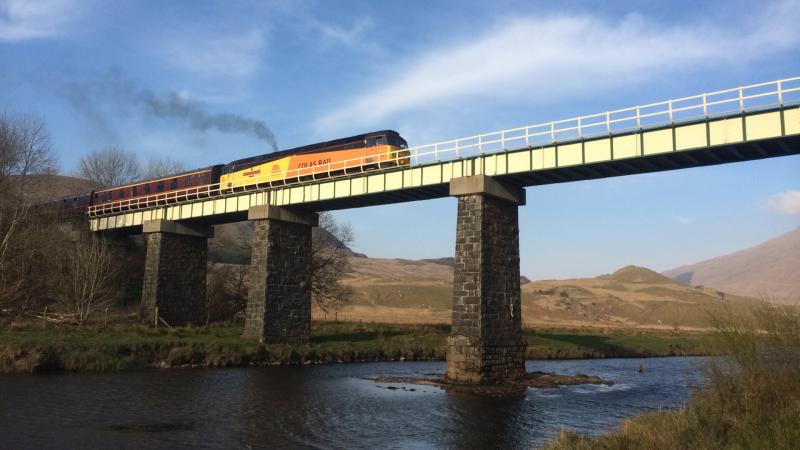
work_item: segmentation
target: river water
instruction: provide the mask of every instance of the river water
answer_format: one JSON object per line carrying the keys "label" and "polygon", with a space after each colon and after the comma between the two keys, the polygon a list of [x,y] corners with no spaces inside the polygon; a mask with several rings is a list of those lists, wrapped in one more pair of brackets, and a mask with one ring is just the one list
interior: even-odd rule
{"label": "river water", "polygon": [[698,367],[703,358],[675,358],[644,359],[644,373],[634,371],[640,360],[620,359],[565,361],[527,361],[527,369],[566,374],[585,373],[616,381],[614,386],[583,385],[550,389],[528,389],[526,394],[508,398],[495,398],[466,394],[446,393],[434,387],[370,381],[373,376],[424,377],[443,374],[445,364],[438,362],[372,363],[237,369],[150,370],[137,372],[104,374],[0,375],[0,448],[341,448],[346,449],[401,448],[476,448],[531,448],[551,440],[561,428],[594,434],[610,430],[624,418],[641,412],[677,407],[685,403],[692,387],[700,382]]}

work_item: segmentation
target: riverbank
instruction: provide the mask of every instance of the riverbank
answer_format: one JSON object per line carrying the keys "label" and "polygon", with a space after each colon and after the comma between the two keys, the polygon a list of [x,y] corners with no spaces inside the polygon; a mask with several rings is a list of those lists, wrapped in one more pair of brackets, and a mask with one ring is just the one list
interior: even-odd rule
{"label": "riverbank", "polygon": [[[134,370],[150,367],[172,368],[181,367],[231,367],[373,361],[410,361],[443,360],[445,356],[445,340],[450,330],[448,325],[393,325],[366,323],[314,322],[311,343],[301,345],[263,344],[241,338],[242,328],[234,325],[168,329],[129,325],[100,326],[80,329],[71,325],[43,329],[38,325],[13,326],[0,331],[0,373],[28,373],[59,370],[104,372]],[[526,331],[527,359],[568,359],[706,355],[707,334],[699,333],[673,333],[648,331],[580,329],[576,330],[542,329]]]}
{"label": "riverbank", "polygon": [[627,419],[613,432],[596,437],[565,431],[546,449],[551,450],[620,450],[634,448],[659,449],[800,449],[800,368],[800,315],[794,307],[764,304],[754,307],[750,315],[740,315],[730,311],[712,318],[717,333],[711,336],[710,348],[728,357],[706,359],[702,372],[706,381],[702,389],[695,392],[686,406],[676,410],[650,413]]}

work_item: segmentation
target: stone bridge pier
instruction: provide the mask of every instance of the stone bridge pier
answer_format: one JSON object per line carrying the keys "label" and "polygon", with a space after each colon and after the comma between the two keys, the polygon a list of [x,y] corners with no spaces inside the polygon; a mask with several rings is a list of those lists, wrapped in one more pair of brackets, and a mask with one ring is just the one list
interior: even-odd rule
{"label": "stone bridge pier", "polygon": [[164,220],[153,220],[142,223],[146,241],[146,253],[140,317],[148,323],[154,323],[156,307],[160,318],[171,326],[194,325],[205,323],[206,313],[207,240],[214,235],[210,227],[190,225]]}
{"label": "stone bridge pier", "polygon": [[311,299],[312,227],[318,226],[318,214],[282,207],[265,205],[249,208],[248,219],[255,221],[251,255],[250,282],[244,332],[245,337],[258,339],[262,342],[289,343],[304,343],[309,341],[311,330]]}
{"label": "stone bridge pier", "polygon": [[524,374],[525,344],[522,332],[521,319],[518,206],[525,203],[524,188],[503,184],[485,175],[454,178],[450,183],[450,195],[458,197],[458,204],[452,314],[452,331],[447,340],[447,353],[446,378],[454,383],[473,384],[497,384],[518,379]]}

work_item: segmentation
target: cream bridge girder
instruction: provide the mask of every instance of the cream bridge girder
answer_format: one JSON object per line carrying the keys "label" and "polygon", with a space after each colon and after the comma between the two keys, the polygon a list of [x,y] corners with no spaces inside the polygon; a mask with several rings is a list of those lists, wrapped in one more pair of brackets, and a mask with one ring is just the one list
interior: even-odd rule
{"label": "cream bridge girder", "polygon": [[707,118],[646,129],[604,135],[463,158],[450,161],[432,162],[423,165],[371,172],[328,180],[319,180],[291,186],[264,188],[260,190],[223,194],[205,198],[130,211],[111,212],[90,218],[91,229],[95,231],[112,230],[139,232],[144,221],[161,219],[212,224],[245,220],[249,208],[260,205],[297,206],[310,211],[323,211],[446,197],[450,179],[483,174],[520,186],[531,186],[703,166],[796,154],[800,153],[800,107],[784,105],[766,110],[749,111],[723,117]]}

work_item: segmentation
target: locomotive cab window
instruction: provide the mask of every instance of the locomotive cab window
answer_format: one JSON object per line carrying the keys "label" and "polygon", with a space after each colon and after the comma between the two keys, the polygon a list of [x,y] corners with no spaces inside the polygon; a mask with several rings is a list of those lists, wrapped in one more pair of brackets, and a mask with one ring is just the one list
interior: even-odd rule
{"label": "locomotive cab window", "polygon": [[365,147],[372,147],[376,145],[376,138],[367,138],[369,139],[365,139]]}
{"label": "locomotive cab window", "polygon": [[380,136],[376,138],[376,145],[380,146],[382,145],[386,145],[386,137],[384,136]]}

